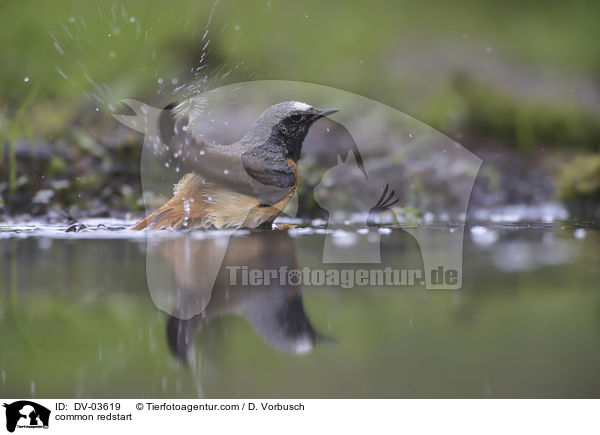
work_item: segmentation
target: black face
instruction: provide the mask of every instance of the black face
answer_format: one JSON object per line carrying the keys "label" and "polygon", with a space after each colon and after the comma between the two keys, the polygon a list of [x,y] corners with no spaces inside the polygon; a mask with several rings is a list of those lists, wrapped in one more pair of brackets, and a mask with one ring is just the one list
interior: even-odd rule
{"label": "black face", "polygon": [[317,120],[323,116],[318,113],[296,113],[286,117],[275,126],[273,133],[278,142],[284,143],[288,152],[288,157],[289,157],[296,161],[300,158],[302,144],[312,124]]}

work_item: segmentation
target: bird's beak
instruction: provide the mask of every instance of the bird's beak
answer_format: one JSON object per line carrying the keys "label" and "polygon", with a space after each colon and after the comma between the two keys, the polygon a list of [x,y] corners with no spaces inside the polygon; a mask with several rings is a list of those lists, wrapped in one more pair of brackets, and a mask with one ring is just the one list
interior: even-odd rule
{"label": "bird's beak", "polygon": [[319,109],[315,117],[317,119],[330,115],[338,111],[339,110],[335,108],[332,108],[328,109]]}

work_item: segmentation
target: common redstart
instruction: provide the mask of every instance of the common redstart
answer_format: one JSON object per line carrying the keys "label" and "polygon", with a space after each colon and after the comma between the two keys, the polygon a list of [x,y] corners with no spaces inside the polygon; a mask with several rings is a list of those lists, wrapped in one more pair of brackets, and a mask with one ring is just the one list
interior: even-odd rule
{"label": "common redstart", "polygon": [[218,145],[203,143],[196,140],[190,141],[189,134],[178,122],[186,122],[176,117],[175,107],[167,106],[160,120],[161,135],[170,152],[187,172],[174,188],[174,196],[161,207],[134,225],[133,229],[157,229],[208,228],[228,229],[269,227],[295,194],[299,176],[297,163],[301,155],[302,144],[312,124],[319,119],[337,111],[337,109],[318,109],[307,104],[295,101],[289,101],[276,104],[266,109],[252,125],[242,139],[230,145]]}

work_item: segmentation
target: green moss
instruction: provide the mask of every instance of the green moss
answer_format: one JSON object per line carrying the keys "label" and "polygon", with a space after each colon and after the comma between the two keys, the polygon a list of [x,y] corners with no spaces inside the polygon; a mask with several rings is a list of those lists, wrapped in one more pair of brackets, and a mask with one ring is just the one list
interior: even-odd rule
{"label": "green moss", "polygon": [[[460,132],[472,137],[500,141],[524,153],[532,152],[538,146],[559,148],[565,146],[582,150],[598,151],[600,140],[600,113],[565,103],[548,101],[544,102],[534,102],[501,92],[489,86],[473,82],[462,77],[455,81],[453,88],[438,95],[430,104],[434,109],[428,113],[437,114],[431,117],[432,125],[449,134]],[[441,121],[458,111],[461,115],[456,125]],[[448,107],[448,100],[455,102]]]}
{"label": "green moss", "polygon": [[582,156],[577,157],[563,167],[558,178],[557,185],[557,197],[562,200],[567,201],[591,199],[596,199],[600,200],[600,154],[594,154],[596,155]]}
{"label": "green moss", "polygon": [[49,175],[54,175],[61,174],[65,172],[67,168],[67,164],[63,158],[59,156],[55,155],[50,158],[47,170]]}

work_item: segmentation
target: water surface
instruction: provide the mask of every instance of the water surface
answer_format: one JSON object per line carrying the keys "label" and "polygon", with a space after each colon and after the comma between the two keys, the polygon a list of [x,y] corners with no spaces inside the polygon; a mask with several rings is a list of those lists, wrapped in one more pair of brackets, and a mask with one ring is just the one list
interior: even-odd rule
{"label": "water surface", "polygon": [[[363,286],[353,288],[279,285],[235,286],[228,285],[229,272],[223,268],[207,293],[203,270],[192,266],[210,258],[214,242],[190,233],[167,238],[148,248],[144,234],[123,230],[128,221],[98,228],[98,222],[88,222],[89,230],[65,233],[65,226],[1,225],[0,237],[0,395],[10,397],[170,397],[600,397],[600,304],[598,259],[600,232],[597,228],[567,223],[539,224],[485,224],[467,226],[465,233],[462,290],[427,290],[422,286]],[[231,236],[223,264],[246,264],[251,268],[316,267],[321,263],[324,228],[282,232],[242,232]],[[414,238],[397,226],[382,232],[382,264],[409,269],[423,267],[421,252]],[[166,285],[160,294],[150,292],[146,272],[147,249],[165,257]],[[158,308],[156,302],[174,306],[170,315]],[[184,307],[200,310],[201,314],[189,319]],[[178,257],[164,252],[181,252]]]}

